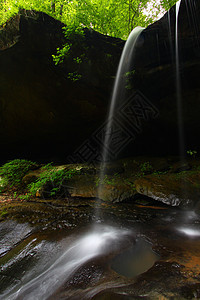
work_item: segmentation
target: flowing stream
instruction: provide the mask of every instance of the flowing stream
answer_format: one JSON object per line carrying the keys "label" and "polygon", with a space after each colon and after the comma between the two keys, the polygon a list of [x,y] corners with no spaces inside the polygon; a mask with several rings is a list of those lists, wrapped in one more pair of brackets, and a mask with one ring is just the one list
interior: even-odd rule
{"label": "flowing stream", "polygon": [[67,248],[53,263],[48,267],[36,277],[26,283],[17,285],[13,292],[7,294],[5,293],[0,299],[14,300],[15,299],[42,300],[47,299],[65,282],[84,264],[93,259],[103,254],[105,255],[109,253],[110,249],[119,248],[120,243],[124,242],[130,234],[130,231],[116,228],[104,225],[106,226],[96,226],[89,232],[78,238],[73,242]]}

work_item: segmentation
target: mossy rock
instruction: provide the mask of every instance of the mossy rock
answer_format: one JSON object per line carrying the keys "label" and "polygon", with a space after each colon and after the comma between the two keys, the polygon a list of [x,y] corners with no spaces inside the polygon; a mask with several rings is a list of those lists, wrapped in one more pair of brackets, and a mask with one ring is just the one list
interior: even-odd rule
{"label": "mossy rock", "polygon": [[177,174],[166,174],[160,175],[154,174],[146,176],[135,181],[136,191],[141,194],[162,202],[166,204],[174,206],[178,206],[188,208],[193,208],[197,207],[200,197],[200,184],[199,186],[200,178],[200,171],[196,170],[197,171],[189,171],[181,172]]}

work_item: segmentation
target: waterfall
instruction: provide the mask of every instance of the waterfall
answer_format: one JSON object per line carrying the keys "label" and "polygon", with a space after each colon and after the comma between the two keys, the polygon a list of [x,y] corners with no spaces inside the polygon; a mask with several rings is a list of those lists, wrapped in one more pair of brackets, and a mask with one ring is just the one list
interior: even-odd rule
{"label": "waterfall", "polygon": [[[99,187],[97,193],[98,198],[100,198],[103,190],[103,182],[104,180],[106,163],[108,159],[108,154],[109,148],[111,141],[109,133],[112,127],[113,119],[118,105],[123,102],[125,95],[126,90],[125,87],[125,74],[130,71],[130,69],[137,40],[144,28],[138,26],[134,29],[133,29],[128,38],[125,44],[119,63],[115,81],[112,95],[110,105],[106,128],[105,131],[104,144],[102,152],[102,159],[99,177],[100,179],[99,183]],[[98,207],[98,200],[97,205]],[[98,214],[98,212],[95,213]]]}
{"label": "waterfall", "polygon": [[179,49],[179,40],[178,23],[179,11],[181,3],[181,0],[179,0],[176,4],[176,23],[175,30],[175,49],[176,69],[176,88],[177,108],[177,115],[178,123],[179,143],[179,149],[180,157],[184,159],[185,151],[184,130],[183,127],[183,118],[182,99],[181,88],[180,69]]}
{"label": "waterfall", "polygon": [[[107,255],[112,251],[117,251],[131,238],[133,234],[130,230],[126,230],[105,225],[99,225],[95,224],[89,232],[79,237],[69,245],[67,249],[62,252],[59,258],[55,259],[48,268],[28,282],[22,278],[22,281],[10,291],[2,296],[8,300],[26,299],[33,300],[47,299],[51,296],[66,282],[76,273],[79,268],[91,260],[101,255]],[[131,33],[124,47],[119,64],[114,85],[109,111],[102,155],[103,156],[100,174],[100,187],[98,191],[98,195],[101,195],[102,184],[101,184],[104,178],[105,168],[108,157],[108,152],[110,141],[108,132],[112,126],[113,117],[119,104],[123,103],[126,92],[125,85],[126,82],[125,75],[130,69],[135,48],[138,38],[144,28],[136,27]],[[97,219],[99,212],[97,208],[95,212]]]}

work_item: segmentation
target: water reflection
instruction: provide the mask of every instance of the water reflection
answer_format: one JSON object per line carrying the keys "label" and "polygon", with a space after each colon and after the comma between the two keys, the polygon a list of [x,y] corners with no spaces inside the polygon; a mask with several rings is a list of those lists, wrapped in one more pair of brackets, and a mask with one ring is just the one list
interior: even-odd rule
{"label": "water reflection", "polygon": [[136,241],[136,244],[132,245],[129,249],[120,254],[116,257],[113,260],[111,265],[114,271],[124,276],[131,278],[143,273],[152,267],[154,264],[159,258],[159,257],[152,249],[152,245],[149,243],[144,239],[141,238]]}

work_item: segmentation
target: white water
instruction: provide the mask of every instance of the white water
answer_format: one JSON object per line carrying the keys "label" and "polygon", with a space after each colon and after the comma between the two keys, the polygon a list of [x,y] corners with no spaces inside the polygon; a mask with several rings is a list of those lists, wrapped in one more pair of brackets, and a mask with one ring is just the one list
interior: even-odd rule
{"label": "white water", "polygon": [[96,226],[88,233],[79,238],[73,243],[69,246],[67,250],[63,252],[57,260],[53,262],[51,266],[38,276],[34,278],[30,281],[23,284],[23,279],[22,282],[21,287],[11,294],[4,294],[0,299],[15,300],[19,299],[38,300],[43,300],[47,299],[60,287],[82,266],[87,262],[93,258],[100,256],[100,255],[109,253],[109,252],[119,248],[122,243],[129,237],[130,239],[130,231],[116,228],[109,226]]}
{"label": "white water", "polygon": [[125,44],[120,60],[117,72],[113,90],[110,106],[105,133],[104,141],[104,145],[102,153],[102,161],[100,175],[100,184],[97,194],[100,199],[103,186],[102,185],[104,178],[105,174],[105,169],[106,163],[108,159],[108,152],[111,141],[110,138],[110,131],[112,127],[113,118],[118,104],[123,102],[125,94],[125,83],[126,81],[125,74],[130,71],[130,67],[133,57],[133,55],[137,40],[144,28],[140,27],[135,27],[130,34]]}
{"label": "white water", "polygon": [[200,230],[198,229],[187,227],[182,227],[184,228],[179,228],[178,231],[187,235],[187,236],[194,237],[199,237],[200,235]]}
{"label": "white water", "polygon": [[179,149],[180,157],[184,158],[185,152],[184,131],[183,120],[182,98],[181,89],[180,69],[179,50],[179,42],[178,23],[179,11],[181,3],[181,0],[179,0],[176,4],[176,19],[175,36],[175,40],[176,68],[176,86],[177,106],[177,115],[178,123],[179,143]]}
{"label": "white water", "polygon": [[140,27],[136,27],[130,34],[125,44],[120,60],[117,72],[113,90],[110,106],[108,118],[108,122],[105,136],[103,154],[103,161],[104,163],[107,159],[107,150],[109,147],[109,133],[108,135],[111,125],[112,127],[112,122],[116,107],[118,103],[123,101],[123,98],[125,90],[125,74],[129,71],[134,49],[138,38],[141,33],[144,29],[145,28]]}

